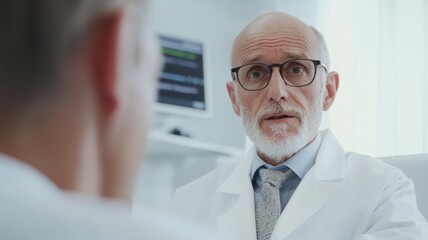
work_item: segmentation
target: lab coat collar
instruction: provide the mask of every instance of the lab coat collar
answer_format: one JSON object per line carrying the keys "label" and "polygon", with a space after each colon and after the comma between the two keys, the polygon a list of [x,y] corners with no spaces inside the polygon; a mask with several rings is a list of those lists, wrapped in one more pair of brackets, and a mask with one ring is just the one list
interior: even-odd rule
{"label": "lab coat collar", "polygon": [[314,167],[312,168],[313,174],[312,178],[322,181],[338,180],[344,178],[344,173],[345,163],[344,165],[345,154],[343,149],[333,134],[330,130],[327,129],[320,132],[323,138],[322,142],[317,155]]}
{"label": "lab coat collar", "polygon": [[288,203],[277,222],[277,226],[282,226],[275,229],[272,235],[272,239],[284,239],[326,204],[336,192],[342,183],[344,176],[345,154],[342,148],[333,135],[328,129],[321,132],[323,140],[318,153],[314,167],[308,173],[304,178]]}
{"label": "lab coat collar", "polygon": [[223,193],[238,194],[242,193],[244,189],[243,186],[250,184],[251,186],[250,172],[251,168],[251,164],[252,154],[254,150],[254,146],[248,151],[246,153],[237,166],[231,174],[224,183],[220,186],[218,190]]}
{"label": "lab coat collar", "polygon": [[222,193],[222,200],[226,202],[235,201],[232,207],[222,215],[217,218],[217,228],[220,239],[237,239],[256,240],[255,212],[254,207],[254,193],[250,178],[251,158],[252,149],[245,154],[245,155],[241,161],[235,169],[222,185],[219,187],[218,191]]}
{"label": "lab coat collar", "polygon": [[[342,179],[344,176],[344,162],[345,154],[343,149],[330,130],[327,129],[320,132],[322,142],[317,155],[314,166],[308,172],[312,172],[314,178],[321,181],[326,181],[338,179]],[[224,193],[239,194],[244,190],[242,186],[244,186],[250,182],[251,169],[253,156],[255,150],[253,145],[246,153],[236,168],[223,184],[219,187],[219,191]]]}

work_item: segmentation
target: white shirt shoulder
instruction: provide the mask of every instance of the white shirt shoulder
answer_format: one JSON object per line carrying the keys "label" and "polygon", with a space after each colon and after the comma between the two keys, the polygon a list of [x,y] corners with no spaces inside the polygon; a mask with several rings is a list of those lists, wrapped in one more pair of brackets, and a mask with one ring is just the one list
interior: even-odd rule
{"label": "white shirt shoulder", "polygon": [[35,239],[46,240],[87,240],[91,239],[116,240],[131,240],[138,239],[161,240],[174,239],[179,240],[214,239],[214,235],[190,224],[185,224],[169,214],[147,209],[143,213],[143,217],[132,216],[131,208],[121,202],[85,196],[71,192],[64,192],[59,189],[43,175],[29,166],[0,154],[0,239],[15,240]]}

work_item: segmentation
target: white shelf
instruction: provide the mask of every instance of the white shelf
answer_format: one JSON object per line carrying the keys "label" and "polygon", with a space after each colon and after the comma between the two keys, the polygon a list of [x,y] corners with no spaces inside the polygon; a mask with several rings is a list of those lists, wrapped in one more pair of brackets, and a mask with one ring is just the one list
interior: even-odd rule
{"label": "white shelf", "polygon": [[179,136],[159,131],[152,131],[150,134],[148,148],[149,157],[163,157],[182,158],[188,156],[207,156],[222,157],[220,156],[237,158],[243,155],[243,150],[236,148],[232,147],[224,146],[217,144],[209,143],[197,140],[187,137]]}

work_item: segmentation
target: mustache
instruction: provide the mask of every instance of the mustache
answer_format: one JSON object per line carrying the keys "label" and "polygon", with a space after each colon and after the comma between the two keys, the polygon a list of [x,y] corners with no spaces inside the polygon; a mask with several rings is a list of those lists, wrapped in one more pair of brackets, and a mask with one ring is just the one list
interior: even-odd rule
{"label": "mustache", "polygon": [[304,112],[299,108],[295,106],[287,104],[283,104],[276,102],[272,102],[267,105],[262,107],[261,109],[257,114],[256,118],[259,122],[260,121],[265,118],[269,115],[280,113],[286,113],[289,115],[294,116],[300,119],[302,119]]}

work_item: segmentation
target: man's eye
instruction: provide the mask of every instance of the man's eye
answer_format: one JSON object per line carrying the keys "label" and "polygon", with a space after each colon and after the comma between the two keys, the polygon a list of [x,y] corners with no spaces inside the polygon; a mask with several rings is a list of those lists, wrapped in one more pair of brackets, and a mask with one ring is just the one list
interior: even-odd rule
{"label": "man's eye", "polygon": [[257,78],[255,79],[262,77],[262,73],[259,71],[253,71],[251,72],[250,72],[249,76],[252,78]]}
{"label": "man's eye", "polygon": [[293,74],[299,74],[303,72],[304,70],[302,67],[296,66],[294,67],[293,67],[290,69]]}

